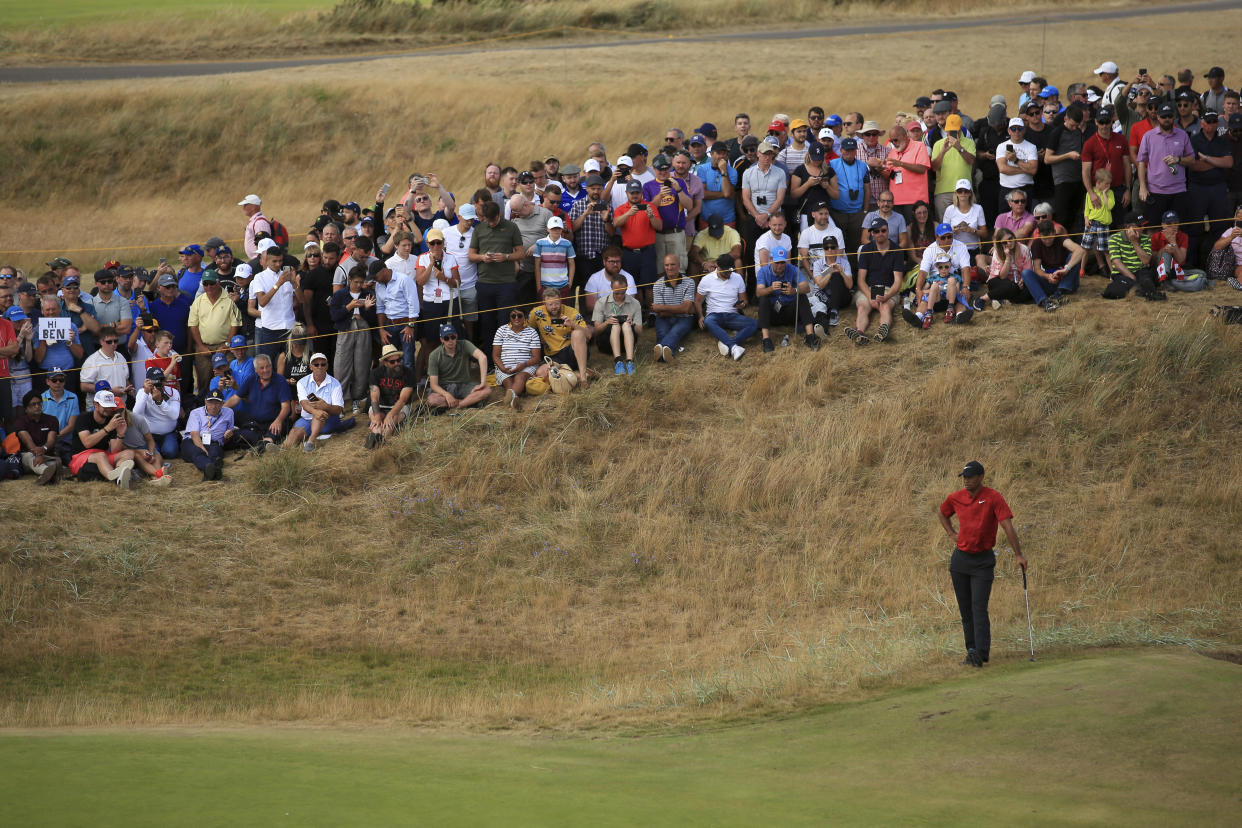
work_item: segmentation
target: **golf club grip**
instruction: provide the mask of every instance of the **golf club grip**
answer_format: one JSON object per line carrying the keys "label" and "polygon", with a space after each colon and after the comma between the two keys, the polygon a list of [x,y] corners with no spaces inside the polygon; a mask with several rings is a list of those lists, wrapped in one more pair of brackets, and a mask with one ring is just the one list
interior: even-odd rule
{"label": "golf club grip", "polygon": [[1026,567],[1024,564],[1020,568],[1022,573],[1024,590],[1028,589],[1027,588],[1027,584]]}

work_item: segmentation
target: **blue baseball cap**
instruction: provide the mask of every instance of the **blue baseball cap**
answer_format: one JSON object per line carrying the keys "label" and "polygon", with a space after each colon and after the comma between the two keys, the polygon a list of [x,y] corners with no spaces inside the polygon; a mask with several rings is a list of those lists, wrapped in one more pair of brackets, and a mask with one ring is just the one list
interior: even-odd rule
{"label": "blue baseball cap", "polygon": [[25,320],[29,318],[27,314],[22,309],[16,305],[8,307],[4,314],[5,317],[12,322],[17,322]]}
{"label": "blue baseball cap", "polygon": [[477,213],[472,204],[464,204],[459,206],[457,211],[459,218],[473,221],[478,219]]}
{"label": "blue baseball cap", "polygon": [[158,367],[154,366],[146,370],[145,378],[157,384],[163,383],[165,380],[165,373]]}
{"label": "blue baseball cap", "polygon": [[197,244],[190,244],[178,251],[179,255],[186,255],[193,254],[203,256],[204,252],[203,248]]}
{"label": "blue baseball cap", "polygon": [[783,247],[777,247],[772,252],[771,256],[773,262],[788,262],[788,251]]}
{"label": "blue baseball cap", "polygon": [[942,222],[935,226],[935,233],[937,237],[946,235],[950,235],[954,232],[952,226],[946,222]]}
{"label": "blue baseball cap", "polygon": [[246,336],[240,334],[234,334],[228,341],[228,348],[242,348],[247,346]]}
{"label": "blue baseball cap", "polygon": [[825,126],[841,126],[843,123],[843,119],[839,115],[834,113],[828,116],[825,120]]}
{"label": "blue baseball cap", "polygon": [[341,209],[349,209],[357,214],[361,214],[361,208],[359,204],[355,201],[351,201],[341,205]]}
{"label": "blue baseball cap", "polygon": [[98,392],[106,390],[110,392],[112,388],[109,382],[105,380],[100,380],[95,383],[94,388],[94,392],[98,393]]}
{"label": "blue baseball cap", "polygon": [[1059,96],[1059,90],[1054,86],[1046,86],[1039,92],[1039,97],[1046,99],[1056,96]]}
{"label": "blue baseball cap", "polygon": [[848,137],[842,140],[840,147],[842,151],[851,150],[856,150],[858,145],[856,138]]}
{"label": "blue baseball cap", "polygon": [[445,323],[440,326],[439,335],[442,338],[450,336],[457,336],[457,329],[451,324]]}
{"label": "blue baseball cap", "polygon": [[229,363],[228,356],[220,351],[212,355],[212,365],[213,369],[221,367],[226,367]]}

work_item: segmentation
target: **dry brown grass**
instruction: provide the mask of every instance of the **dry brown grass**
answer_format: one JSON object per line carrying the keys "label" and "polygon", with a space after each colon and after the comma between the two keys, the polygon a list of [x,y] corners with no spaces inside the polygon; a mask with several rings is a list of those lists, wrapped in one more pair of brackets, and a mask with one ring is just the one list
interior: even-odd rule
{"label": "dry brown grass", "polygon": [[[1242,333],[1199,320],[1211,297],[1178,297],[1151,319],[1152,306],[1085,298],[1050,318],[1023,307],[983,315],[974,328],[903,334],[893,347],[858,350],[838,339],[817,355],[800,349],[730,363],[700,337],[675,368],[643,367],[634,379],[608,379],[588,394],[544,401],[515,416],[500,407],[428,422],[372,456],[361,452],[361,433],[333,440],[311,459],[296,454],[229,466],[226,485],[200,485],[185,476],[145,521],[163,528],[135,534],[117,493],[94,486],[96,531],[80,519],[62,530],[57,516],[82,509],[83,489],[71,486],[36,496],[0,574],[6,621],[0,657],[9,667],[0,721],[12,725],[274,719],[349,720],[583,727],[785,707],[848,697],[890,683],[934,679],[951,671],[961,634],[945,568],[949,549],[931,513],[966,457],[980,457],[1012,504],[1030,558],[1037,649],[1064,654],[1088,646],[1236,642],[1241,615],[1237,546],[1242,470],[1229,426],[1242,412],[1242,385],[1232,365]],[[1026,648],[1022,599],[1011,562],[1003,555],[993,606],[997,659],[1018,658]]]}
{"label": "dry brown grass", "polygon": [[[22,489],[31,506],[4,519],[13,550],[0,566],[0,722],[8,725],[274,719],[419,721],[584,726],[787,707],[856,695],[876,685],[943,677],[960,645],[943,538],[931,515],[964,458],[978,455],[1012,503],[1031,558],[1037,647],[1063,652],[1095,645],[1221,641],[1236,644],[1240,618],[1236,543],[1242,475],[1230,428],[1239,419],[1238,330],[1200,323],[1219,291],[1153,304],[1085,299],[1050,317],[1019,308],[982,316],[977,325],[859,351],[837,339],[821,352],[752,353],[736,367],[698,338],[683,361],[518,414],[490,408],[457,420],[439,418],[369,457],[358,433],[328,442],[321,453],[230,465],[224,486],[179,479],[167,498],[134,496],[150,512],[135,531],[135,510],[107,487]],[[702,54],[638,46],[620,52],[512,53],[470,63],[470,80],[445,80],[435,99],[415,99],[398,120],[374,73],[433,68],[428,59],[210,80],[3,89],[0,114],[10,127],[9,157],[0,172],[5,248],[110,247],[70,256],[86,265],[124,254],[110,245],[196,240],[241,229],[235,200],[253,189],[296,231],[327,194],[366,196],[415,169],[434,170],[459,193],[471,190],[486,160],[518,161],[605,140],[614,156],[626,142],[708,119],[725,126],[739,106],[761,118],[819,103],[832,110],[855,109],[865,87],[865,115],[895,111],[932,83],[958,88],[966,111],[979,113],[995,85],[1037,63],[1010,48],[1034,29],[975,31],[969,56],[930,80],[923,66],[890,72],[885,89],[874,89],[866,64],[910,49],[909,37],[836,44],[832,84],[739,78],[654,101],[640,87],[622,99],[609,75],[619,61],[656,61],[670,73],[704,69]],[[1046,72],[1056,82],[1085,76],[1100,55],[1099,30],[1057,29]],[[993,602],[999,659],[1025,648],[1022,598],[1006,558]],[[1150,67],[1179,63],[1158,26],[1123,20],[1108,25],[1117,53],[1147,54]],[[1197,47],[1210,65],[1227,49],[1230,11]],[[747,59],[774,61],[810,44],[747,44]],[[14,257],[31,269],[47,255]],[[149,264],[169,249],[138,251]],[[719,53],[721,71],[742,53]],[[59,221],[27,207],[46,203]]]}

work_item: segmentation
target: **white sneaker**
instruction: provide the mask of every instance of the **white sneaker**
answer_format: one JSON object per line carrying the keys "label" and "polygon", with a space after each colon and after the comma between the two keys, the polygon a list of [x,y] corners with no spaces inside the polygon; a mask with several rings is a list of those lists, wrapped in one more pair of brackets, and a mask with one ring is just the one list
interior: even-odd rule
{"label": "white sneaker", "polygon": [[170,475],[165,474],[157,478],[153,478],[149,479],[150,485],[158,487],[165,487],[170,485],[172,481]]}
{"label": "white sneaker", "polygon": [[674,354],[672,350],[669,346],[661,346],[662,350],[663,358],[666,363],[672,363],[674,360]]}
{"label": "white sneaker", "polygon": [[734,361],[739,361],[745,353],[745,349],[739,345],[734,345],[730,351],[730,353]]}
{"label": "white sneaker", "polygon": [[816,335],[822,339],[827,337],[827,333],[823,327],[820,323],[816,322],[813,327],[813,331]]}
{"label": "white sneaker", "polygon": [[663,360],[663,346],[657,343],[653,347],[654,361],[658,362]]}
{"label": "white sneaker", "polygon": [[722,356],[730,356],[730,349],[728,345],[722,341],[718,341],[718,350]]}
{"label": "white sneaker", "polygon": [[118,487],[124,490],[130,490],[132,478],[132,470],[134,466],[134,460],[124,460],[115,467],[112,472],[108,473],[107,477],[117,483]]}

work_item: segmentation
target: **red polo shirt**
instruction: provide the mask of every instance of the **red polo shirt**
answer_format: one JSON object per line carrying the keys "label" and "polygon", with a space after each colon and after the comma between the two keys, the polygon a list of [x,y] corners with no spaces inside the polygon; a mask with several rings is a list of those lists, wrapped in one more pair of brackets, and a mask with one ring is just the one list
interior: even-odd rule
{"label": "red polo shirt", "polygon": [[964,488],[949,495],[940,506],[940,511],[946,518],[956,514],[959,522],[957,547],[963,552],[970,554],[984,553],[994,548],[997,529],[1000,522],[1013,516],[1008,504],[998,491],[983,486],[973,495]]}
{"label": "red polo shirt", "polygon": [[[621,230],[622,246],[631,250],[643,248],[654,244],[656,233],[645,210],[630,216]],[[614,210],[614,222],[630,210],[631,205],[627,202]]]}
{"label": "red polo shirt", "polygon": [[1103,167],[1107,167],[1112,175],[1112,187],[1128,186],[1129,182],[1124,179],[1124,166],[1123,159],[1128,156],[1128,147],[1126,139],[1121,134],[1113,132],[1109,127],[1106,137],[1098,131],[1086,141],[1082,151],[1081,160],[1091,164],[1090,172],[1093,182],[1096,171]]}

